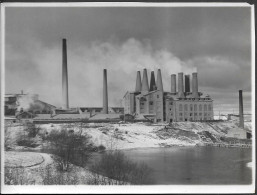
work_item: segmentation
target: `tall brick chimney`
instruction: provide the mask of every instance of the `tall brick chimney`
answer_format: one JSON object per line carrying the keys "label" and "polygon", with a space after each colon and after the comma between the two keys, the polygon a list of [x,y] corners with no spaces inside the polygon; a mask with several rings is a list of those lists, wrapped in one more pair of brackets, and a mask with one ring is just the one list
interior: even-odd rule
{"label": "tall brick chimney", "polygon": [[194,98],[199,98],[198,89],[198,82],[197,73],[195,72],[193,73],[192,74],[192,94]]}
{"label": "tall brick chimney", "polygon": [[239,127],[244,128],[244,122],[243,107],[243,99],[242,92],[244,91],[240,90],[239,91]]}
{"label": "tall brick chimney", "polygon": [[142,87],[141,76],[140,71],[137,71],[137,75],[136,82],[135,92],[140,92]]}
{"label": "tall brick chimney", "polygon": [[184,98],[185,97],[184,94],[184,88],[183,77],[183,73],[181,72],[179,73],[178,74],[178,94],[179,98]]}
{"label": "tall brick chimney", "polygon": [[64,109],[68,109],[69,107],[68,90],[68,77],[67,60],[67,52],[66,39],[62,39],[62,108]]}
{"label": "tall brick chimney", "polygon": [[171,77],[171,93],[176,93],[176,74],[172,74]]}
{"label": "tall brick chimney", "polygon": [[147,69],[144,69],[143,72],[142,88],[141,91],[142,93],[146,93],[149,92],[149,86],[148,82]]}
{"label": "tall brick chimney", "polygon": [[163,87],[162,78],[161,71],[162,70],[158,69],[157,76],[157,90],[163,91]]}
{"label": "tall brick chimney", "polygon": [[156,83],[155,80],[154,71],[151,71],[150,85],[150,91],[153,91],[157,89]]}
{"label": "tall brick chimney", "polygon": [[190,75],[185,75],[185,92],[190,92]]}
{"label": "tall brick chimney", "polygon": [[105,68],[103,71],[103,111],[101,111],[105,114],[108,114],[108,96],[107,81],[107,71]]}

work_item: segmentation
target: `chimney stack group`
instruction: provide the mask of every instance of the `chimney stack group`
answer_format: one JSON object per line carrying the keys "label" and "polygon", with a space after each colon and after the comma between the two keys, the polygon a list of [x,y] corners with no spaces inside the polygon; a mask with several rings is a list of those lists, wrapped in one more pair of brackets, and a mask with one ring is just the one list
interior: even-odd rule
{"label": "chimney stack group", "polygon": [[163,91],[163,85],[162,80],[161,71],[162,70],[158,69],[157,74],[157,80],[155,83],[155,78],[154,71],[151,71],[150,84],[150,88],[149,88],[147,72],[147,69],[143,69],[143,78],[141,83],[141,78],[140,71],[137,71],[136,86],[135,92],[149,93],[148,92],[150,91],[159,90]]}
{"label": "chimney stack group", "polygon": [[[183,73],[181,72],[179,73],[178,74],[178,96],[179,98],[183,98],[185,97],[185,93],[183,92],[189,93],[190,91],[190,75],[186,75],[184,76],[185,80],[185,91],[184,88]],[[192,94],[193,98],[199,98],[198,89],[198,82],[197,73],[195,72],[193,73],[192,74]],[[171,76],[171,93],[176,93],[176,76],[177,75],[173,74]]]}

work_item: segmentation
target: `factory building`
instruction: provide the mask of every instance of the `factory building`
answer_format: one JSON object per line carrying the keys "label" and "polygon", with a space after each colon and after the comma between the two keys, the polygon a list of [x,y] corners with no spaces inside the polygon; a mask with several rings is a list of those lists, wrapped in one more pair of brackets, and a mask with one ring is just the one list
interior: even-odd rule
{"label": "factory building", "polygon": [[[197,73],[192,73],[192,91],[190,91],[190,75],[185,75],[185,84],[184,83],[184,79],[183,73],[178,73],[178,89],[177,91],[176,79],[176,75],[174,74],[171,75],[171,91],[166,93],[163,89],[162,77],[160,68],[158,70],[156,83],[155,80],[154,73],[152,70],[150,81],[150,88],[148,82],[147,70],[145,68],[143,71],[143,77],[142,82],[140,71],[137,72],[136,86],[135,91],[131,92],[126,92],[123,98],[124,114],[130,114],[136,116],[142,115],[149,118],[152,118],[154,122],[159,122],[196,121],[202,121],[213,120],[213,101],[209,95],[198,92],[198,82]],[[184,91],[184,84],[186,89]]]}
{"label": "factory building", "polygon": [[[19,94],[5,94],[5,115],[12,115],[12,116],[21,114],[22,113],[25,112],[32,114],[48,114],[52,112],[52,110],[56,109],[56,107],[52,105],[47,103],[40,100],[38,94],[25,94],[22,92]],[[25,115],[23,113],[22,116]]]}

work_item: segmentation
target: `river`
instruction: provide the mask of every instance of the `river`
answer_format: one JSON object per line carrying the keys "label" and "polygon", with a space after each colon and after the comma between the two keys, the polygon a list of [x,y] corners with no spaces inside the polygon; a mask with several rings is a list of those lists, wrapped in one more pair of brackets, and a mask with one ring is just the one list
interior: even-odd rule
{"label": "river", "polygon": [[251,155],[251,149],[241,148],[230,148],[208,147],[172,147],[170,148],[156,148],[144,149],[122,150],[131,160],[138,162],[145,162],[153,170],[154,184],[210,184],[251,184],[251,169],[245,165],[252,160]]}

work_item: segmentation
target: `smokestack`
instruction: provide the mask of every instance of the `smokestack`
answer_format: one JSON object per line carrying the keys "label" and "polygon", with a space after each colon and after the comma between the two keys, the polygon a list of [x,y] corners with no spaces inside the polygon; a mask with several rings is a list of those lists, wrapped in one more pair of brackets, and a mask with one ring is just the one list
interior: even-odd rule
{"label": "smokestack", "polygon": [[162,80],[161,71],[162,70],[158,69],[157,76],[157,90],[163,91],[163,85]]}
{"label": "smokestack", "polygon": [[242,92],[244,91],[240,90],[239,91],[239,127],[244,128],[244,123],[243,108],[243,99]]}
{"label": "smokestack", "polygon": [[148,92],[149,90],[148,78],[147,74],[147,70],[145,69],[144,68],[143,73],[142,87],[141,91],[144,92]]}
{"label": "smokestack", "polygon": [[199,98],[198,89],[198,82],[197,73],[195,72],[196,73],[192,73],[192,94],[194,98]]}
{"label": "smokestack", "polygon": [[140,71],[137,71],[137,75],[136,84],[135,92],[140,92],[142,87],[141,76]]}
{"label": "smokestack", "polygon": [[69,108],[68,93],[68,78],[67,61],[67,52],[66,39],[62,39],[62,99],[63,109],[67,109]]}
{"label": "smokestack", "polygon": [[190,75],[185,75],[185,92],[190,92]]}
{"label": "smokestack", "polygon": [[183,73],[181,72],[182,73],[178,73],[178,95],[180,98],[184,98],[184,92],[183,77]]}
{"label": "smokestack", "polygon": [[171,93],[176,93],[176,74],[172,74],[171,77]]}
{"label": "smokestack", "polygon": [[107,71],[105,68],[103,71],[103,112],[104,114],[108,114],[108,97],[107,82]]}
{"label": "smokestack", "polygon": [[156,90],[157,87],[156,86],[155,80],[154,71],[151,71],[150,85],[150,91],[152,91]]}

